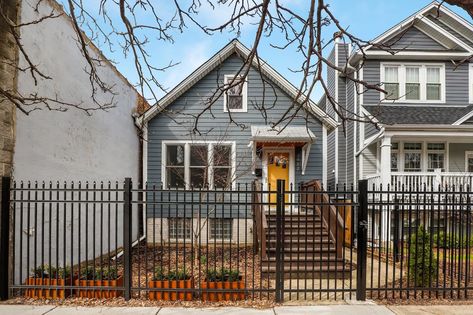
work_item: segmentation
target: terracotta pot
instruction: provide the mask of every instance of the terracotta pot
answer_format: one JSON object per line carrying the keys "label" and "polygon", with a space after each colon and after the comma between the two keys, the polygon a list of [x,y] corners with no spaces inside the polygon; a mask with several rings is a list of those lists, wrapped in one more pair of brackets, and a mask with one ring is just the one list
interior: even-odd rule
{"label": "terracotta pot", "polygon": [[[225,281],[205,281],[201,283],[202,293],[201,297],[203,301],[227,301],[244,300],[245,296],[244,292],[224,292],[226,290],[242,290],[245,288],[245,284],[241,277],[239,281],[231,281],[233,282]],[[205,293],[206,289],[219,289],[223,291],[221,292],[206,292]]]}
{"label": "terracotta pot", "polygon": [[114,280],[89,280],[77,279],[73,282],[75,286],[88,287],[92,287],[95,289],[76,289],[75,293],[78,297],[85,298],[95,298],[99,299],[114,298],[124,295],[122,290],[105,289],[100,289],[100,287],[123,287],[123,277],[121,276]]}
{"label": "terracotta pot", "polygon": [[[148,296],[150,300],[161,300],[174,301],[178,300],[191,301],[193,295],[191,291],[162,291],[156,290],[158,291],[149,291]],[[174,280],[148,281],[148,288],[159,288],[166,289],[170,288],[175,289],[194,289],[194,281],[192,278],[188,280]]]}
{"label": "terracotta pot", "polygon": [[46,289],[38,288],[30,288],[25,291],[25,296],[29,298],[52,299],[64,299],[71,294],[71,289],[61,288],[66,285],[71,285],[71,278],[63,279],[36,278],[33,278],[30,277],[26,279],[26,285],[31,285],[57,287],[57,288]]}

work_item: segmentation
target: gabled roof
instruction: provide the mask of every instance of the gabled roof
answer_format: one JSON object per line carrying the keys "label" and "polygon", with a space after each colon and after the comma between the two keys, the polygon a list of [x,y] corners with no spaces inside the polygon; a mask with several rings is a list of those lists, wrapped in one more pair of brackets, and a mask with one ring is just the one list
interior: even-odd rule
{"label": "gabled roof", "polygon": [[[239,41],[234,39],[192,73],[175,87],[140,117],[139,116],[140,123],[145,123],[160,113],[168,106],[187,91],[201,79],[225,61],[229,57],[235,53],[244,58],[249,57],[250,50]],[[294,99],[298,96],[298,89],[269,65],[260,58],[258,61],[255,57],[253,61],[253,66],[259,66],[262,73],[268,77],[274,83]],[[309,99],[307,110],[318,118],[326,126],[330,129],[337,127],[337,122],[315,103]],[[301,103],[307,99],[304,94],[299,97]]]}
{"label": "gabled roof", "polygon": [[[381,34],[370,42],[374,44],[383,44],[394,38],[403,34],[411,28],[417,29],[445,48],[444,52],[439,52],[439,56],[453,56],[464,57],[473,54],[473,25],[454,12],[447,8],[445,4],[441,4],[437,1],[433,1],[421,9]],[[383,54],[384,52],[377,49],[373,45],[369,45],[362,50],[368,55],[375,54]],[[350,60],[351,65],[359,61],[362,55],[360,51],[357,51]],[[400,50],[395,54],[401,56],[410,53]],[[434,52],[429,52],[429,58],[433,57]],[[393,55],[389,52],[385,52],[386,55]]]}

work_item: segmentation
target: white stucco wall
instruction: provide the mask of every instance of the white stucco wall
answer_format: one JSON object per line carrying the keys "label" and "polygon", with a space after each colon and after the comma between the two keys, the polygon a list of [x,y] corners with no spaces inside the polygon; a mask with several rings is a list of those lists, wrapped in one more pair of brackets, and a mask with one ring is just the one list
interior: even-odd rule
{"label": "white stucco wall", "polygon": [[[126,177],[138,178],[139,164],[139,139],[131,115],[137,99],[137,93],[110,65],[97,68],[101,79],[114,88],[116,107],[105,111],[94,111],[90,117],[85,112],[73,108],[65,112],[38,110],[26,115],[17,111],[16,138],[14,160],[14,175],[16,179],[27,180],[122,180]],[[51,19],[35,25],[22,28],[21,37],[25,49],[39,69],[52,78],[52,80],[39,79],[37,87],[29,71],[19,73],[19,90],[24,96],[34,92],[53,98],[57,95],[63,101],[93,106],[91,96],[92,92],[88,74],[84,70],[86,62],[80,51],[70,19],[66,15],[55,19]],[[49,0],[41,2],[39,14],[32,8],[38,0],[24,0],[21,10],[21,22],[32,21],[43,15],[49,14],[52,8]],[[98,99],[105,101],[110,100],[111,94],[98,92]],[[22,57],[20,63],[26,65]]]}
{"label": "white stucco wall", "polygon": [[[122,189],[124,177],[132,177],[134,184],[139,180],[139,138],[132,116],[139,95],[129,84],[110,64],[97,67],[100,78],[113,88],[116,107],[105,111],[94,111],[90,117],[83,111],[72,108],[65,112],[37,110],[27,115],[17,111],[16,134],[13,175],[16,181],[46,181],[46,188],[52,182],[75,182],[82,181],[83,189],[86,181],[104,181],[106,186],[108,181],[119,182]],[[39,203],[37,207],[16,203],[15,260],[18,264],[20,258],[23,263],[21,280],[17,269],[14,280],[22,282],[34,265],[49,263],[55,266],[73,265],[93,258],[122,246],[123,227],[123,208],[122,204],[66,203],[56,208],[56,203]],[[81,54],[70,19],[66,15],[55,19],[46,20],[38,24],[21,28],[22,44],[34,63],[53,80],[38,79],[38,86],[28,71],[19,73],[18,91],[26,96],[32,93],[53,98],[57,97],[66,102],[92,106],[91,87],[88,74],[84,70],[86,62]],[[42,0],[38,13],[33,10],[38,0],[23,0],[21,11],[21,22],[26,23],[60,8],[50,0]],[[138,208],[134,206],[133,227],[133,238],[138,239],[138,218],[141,214]],[[98,91],[97,99],[109,102],[111,95]],[[96,216],[96,231],[93,230],[92,218],[94,211]],[[29,215],[37,221],[36,226],[33,219],[28,225],[25,218]],[[29,260],[26,251],[27,239],[30,243]],[[23,227],[20,227],[20,212],[24,217]],[[21,57],[20,65],[25,66],[25,60]],[[94,58],[99,56],[97,51],[92,51]],[[104,233],[100,234],[100,224],[104,227]],[[120,192],[118,199],[122,201],[124,196]],[[86,235],[88,235],[88,247],[86,251]],[[88,211],[89,221],[84,220]],[[23,247],[20,255],[20,239]],[[92,201],[92,192],[87,198]],[[65,198],[70,200],[71,192]],[[74,199],[79,198],[76,191]],[[111,232],[107,231],[110,223]],[[36,246],[36,261],[34,256]],[[42,248],[45,243],[44,254]],[[61,191],[60,198],[64,196]]]}

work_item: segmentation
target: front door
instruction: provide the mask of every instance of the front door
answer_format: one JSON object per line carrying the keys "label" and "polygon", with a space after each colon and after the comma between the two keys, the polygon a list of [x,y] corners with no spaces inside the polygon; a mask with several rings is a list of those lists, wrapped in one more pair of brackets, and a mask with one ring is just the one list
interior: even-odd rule
{"label": "front door", "polygon": [[[288,191],[289,189],[289,174],[290,164],[289,157],[290,159],[290,154],[286,152],[268,152],[267,161],[267,167],[268,181],[269,187],[271,191],[277,191],[277,180],[280,179],[285,180],[285,190]],[[277,197],[276,193],[270,193],[270,203],[276,203],[276,199]],[[289,194],[285,194],[285,202],[289,202],[288,201]]]}

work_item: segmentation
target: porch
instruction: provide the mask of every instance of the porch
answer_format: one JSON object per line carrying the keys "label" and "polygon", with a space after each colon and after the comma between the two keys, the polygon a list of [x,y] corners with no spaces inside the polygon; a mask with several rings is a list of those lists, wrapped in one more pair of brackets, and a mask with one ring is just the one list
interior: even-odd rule
{"label": "porch", "polygon": [[[388,184],[392,187],[398,190],[418,187],[422,190],[429,191],[434,191],[443,190],[449,187],[452,189],[456,188],[465,190],[469,188],[473,187],[473,173],[467,172],[443,172],[439,169],[432,172],[391,172],[391,176]],[[379,173],[366,176],[369,188],[374,186],[379,188],[382,183],[382,174]]]}

